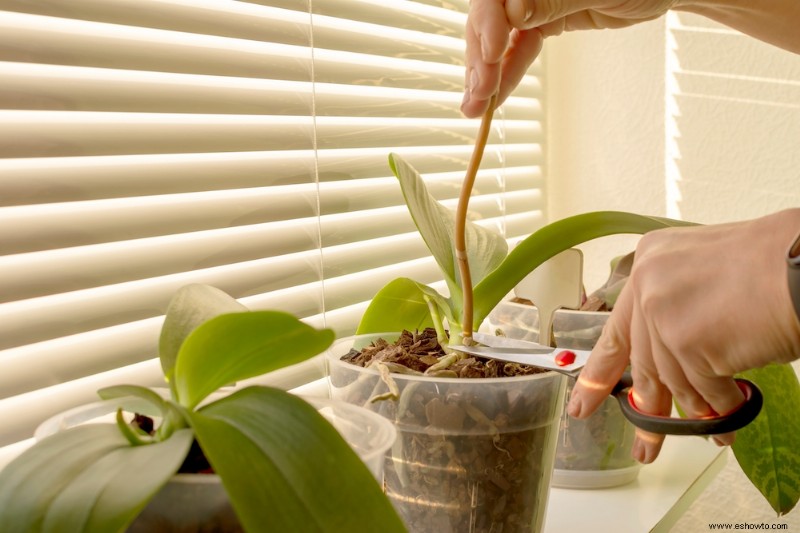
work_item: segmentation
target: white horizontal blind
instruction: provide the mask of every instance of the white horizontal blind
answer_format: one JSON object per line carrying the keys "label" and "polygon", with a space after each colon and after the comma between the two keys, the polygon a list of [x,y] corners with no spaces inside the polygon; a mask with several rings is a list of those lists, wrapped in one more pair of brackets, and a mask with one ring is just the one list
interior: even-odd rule
{"label": "white horizontal blind", "polygon": [[763,42],[698,15],[676,12],[667,17],[667,94],[668,214],[695,221],[716,221],[741,220],[800,205],[800,153],[796,147],[800,136],[800,56]]}
{"label": "white horizontal blind", "polygon": [[[40,420],[69,406],[94,400],[97,387],[124,382],[163,386],[156,356],[161,317],[172,294],[183,284],[197,282],[215,285],[255,309],[282,309],[344,335],[352,332],[370,297],[388,281],[402,275],[433,283],[440,275],[415,230],[387,161],[389,152],[399,152],[423,173],[435,197],[454,206],[479,122],[462,118],[459,111],[463,87],[463,29],[468,0],[265,0],[246,2],[223,0],[0,0],[0,421],[0,447],[29,437]],[[471,205],[475,219],[511,238],[534,231],[543,220],[540,89],[537,64],[512,98],[499,110]]]}

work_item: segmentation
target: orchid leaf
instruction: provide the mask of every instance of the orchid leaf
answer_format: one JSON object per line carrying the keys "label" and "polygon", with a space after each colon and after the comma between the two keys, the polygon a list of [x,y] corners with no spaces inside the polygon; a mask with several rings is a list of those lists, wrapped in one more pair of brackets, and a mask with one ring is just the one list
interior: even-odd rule
{"label": "orchid leaf", "polygon": [[133,385],[120,385],[105,388],[98,390],[98,395],[103,399],[116,401],[118,407],[130,413],[137,413],[160,418],[161,422],[156,432],[155,440],[163,440],[167,438],[177,429],[186,427],[188,423],[178,405],[162,398],[157,392],[144,387]]}
{"label": "orchid leaf", "polygon": [[54,500],[45,522],[45,529],[52,531],[118,531],[124,529],[138,514],[155,494],[177,472],[185,457],[193,439],[193,432],[189,429],[182,429],[167,440],[152,444],[132,447],[120,447],[104,456],[98,458],[77,477]]}
{"label": "orchid leaf", "polygon": [[92,424],[73,428],[49,437],[24,452],[0,472],[0,521],[4,533],[25,533],[36,531],[59,533],[65,531],[107,532],[124,530],[151,498],[179,468],[190,446],[193,437],[191,429],[177,431],[169,440],[154,444],[132,447],[115,426],[108,424]]}
{"label": "orchid leaf", "polygon": [[167,402],[156,392],[148,388],[135,385],[116,385],[97,390],[98,395],[105,400],[117,399],[119,407],[129,412],[138,412],[153,417],[164,417],[168,409]]}
{"label": "orchid leaf", "polygon": [[[466,236],[470,267],[474,285],[474,303],[473,322],[477,328],[500,301],[528,274],[545,261],[566,249],[599,237],[622,233],[642,234],[654,230],[668,227],[694,225],[687,222],[623,212],[606,211],[582,214],[556,221],[542,228],[525,239],[509,253],[503,238],[473,223],[468,223]],[[399,156],[391,154],[390,164],[400,183],[410,213],[419,231],[440,268],[450,289],[450,308],[455,322],[462,322],[461,314],[463,306],[453,243],[454,239],[455,213],[441,205],[429,194],[419,173]],[[378,306],[375,311],[369,308],[362,321],[369,324],[378,321],[373,313],[386,310],[386,306]],[[368,331],[376,331],[371,326]]]}
{"label": "orchid leaf", "polygon": [[119,408],[116,413],[115,421],[120,432],[132,446],[137,446],[151,444],[157,440],[151,435],[139,427],[130,424],[126,421],[123,413],[123,409]]}
{"label": "orchid leaf", "polygon": [[745,474],[779,515],[786,514],[794,508],[800,498],[800,407],[800,386],[797,375],[791,365],[772,365],[762,368],[744,372],[740,375],[754,383],[763,391],[764,401],[761,413],[746,427],[738,431],[732,448],[737,461]]}
{"label": "orchid leaf", "polygon": [[372,299],[358,327],[356,334],[382,333],[408,330],[412,331],[421,330],[427,327],[434,327],[429,307],[426,301],[426,296],[435,302],[440,311],[444,312],[447,317],[450,313],[448,300],[433,289],[425,285],[406,278],[399,278],[392,281],[379,291]]}
{"label": "orchid leaf", "polygon": [[[457,261],[455,255],[455,212],[442,205],[428,192],[424,182],[416,170],[396,154],[391,154],[389,158],[390,165],[399,182],[410,213],[418,230],[445,277],[452,294],[461,293]],[[468,222],[466,226],[466,246],[473,283],[477,283],[500,264],[508,252],[507,243],[503,237],[477,224]]]}
{"label": "orchid leaf", "polygon": [[339,532],[365,531],[401,532],[405,529],[370,471],[334,428],[311,406],[301,399],[283,391],[265,387],[249,387],[208,405],[190,415],[200,444],[214,469],[219,474],[241,523],[248,531]]}
{"label": "orchid leaf", "polygon": [[191,410],[207,396],[218,389],[237,381],[261,375],[277,369],[301,362],[324,351],[334,340],[334,332],[328,329],[318,330],[302,322],[290,314],[277,311],[254,311],[217,316],[197,327],[182,344],[175,366],[175,389],[179,403]]}
{"label": "orchid leaf", "polygon": [[164,375],[168,382],[172,382],[175,363],[181,346],[190,333],[201,324],[214,317],[224,314],[248,311],[248,309],[226,293],[212,286],[197,284],[190,284],[179,289],[170,301],[162,327],[159,342],[160,361]]}
{"label": "orchid leaf", "polygon": [[494,308],[520,281],[537,267],[560,252],[596,238],[617,234],[642,234],[655,230],[669,227],[696,225],[688,222],[615,211],[600,211],[576,215],[553,222],[541,228],[523,240],[511,251],[503,262],[482,281],[476,285],[474,292],[475,323],[479,325]]}

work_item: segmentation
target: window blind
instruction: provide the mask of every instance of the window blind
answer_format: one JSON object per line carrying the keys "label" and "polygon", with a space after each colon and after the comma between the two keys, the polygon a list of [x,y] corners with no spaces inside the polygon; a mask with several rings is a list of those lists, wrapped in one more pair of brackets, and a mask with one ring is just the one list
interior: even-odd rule
{"label": "window blind", "polygon": [[[71,406],[95,400],[97,387],[128,382],[163,387],[157,356],[158,334],[168,300],[180,286],[193,282],[215,285],[254,309],[284,309],[317,326],[333,327],[340,336],[352,333],[371,296],[391,279],[405,275],[431,284],[441,277],[417,234],[386,160],[390,151],[403,155],[424,175],[434,196],[454,207],[479,122],[462,118],[459,109],[463,88],[463,32],[468,0],[263,0],[250,2],[225,0],[0,0],[0,385],[0,446],[19,446],[43,419]],[[536,64],[496,117],[471,204],[473,218],[510,239],[533,231],[543,222],[540,64]],[[306,369],[282,377],[285,387],[315,377]]]}
{"label": "window blind", "polygon": [[732,221],[755,217],[800,204],[797,140],[800,136],[800,56],[761,41],[698,15],[676,12],[667,17],[667,153],[669,157],[667,172],[668,215],[693,220]]}

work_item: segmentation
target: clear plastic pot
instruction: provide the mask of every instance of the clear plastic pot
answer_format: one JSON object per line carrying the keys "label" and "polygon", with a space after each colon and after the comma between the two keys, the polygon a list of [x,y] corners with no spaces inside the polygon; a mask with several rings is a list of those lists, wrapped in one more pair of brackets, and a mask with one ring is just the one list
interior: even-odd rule
{"label": "clear plastic pot", "polygon": [[553,372],[505,378],[442,378],[392,373],[390,377],[398,387],[400,399],[371,402],[372,398],[390,390],[377,370],[353,365],[340,359],[352,348],[360,348],[381,337],[391,342],[398,337],[396,333],[341,339],[327,353],[332,397],[371,409],[395,424],[399,437],[387,454],[384,472],[385,491],[409,529],[415,533],[459,533],[501,531],[505,533],[541,531],[543,525],[566,381],[562,375]]}
{"label": "clear plastic pot", "polygon": [[[183,533],[216,532],[230,532],[235,533],[243,531],[229,501],[219,476],[212,474],[177,474],[157,493],[129,527],[128,533],[150,533],[179,531]],[[342,401],[313,397],[301,396],[317,409],[339,432],[364,462],[380,483],[383,476],[384,456],[397,437],[394,426],[385,419],[370,411]],[[57,415],[43,422],[36,430],[35,437],[39,440],[60,431],[85,423],[113,423],[118,401],[108,400],[80,406]]]}
{"label": "clear plastic pot", "polygon": [[[634,436],[634,427],[622,414],[616,401],[610,396],[591,417],[584,420],[573,419],[564,413],[561,422],[552,483],[554,487],[591,489],[612,487],[628,483],[636,479],[641,465],[632,458],[631,453]],[[553,335],[557,348],[591,349],[595,344],[609,315],[607,312],[591,312],[568,310],[557,310],[553,319]],[[507,337],[537,342],[539,333],[538,311],[536,307],[519,303],[504,301],[495,308],[488,318],[487,322],[492,331],[501,330]],[[568,379],[567,398],[574,384],[575,379]]]}

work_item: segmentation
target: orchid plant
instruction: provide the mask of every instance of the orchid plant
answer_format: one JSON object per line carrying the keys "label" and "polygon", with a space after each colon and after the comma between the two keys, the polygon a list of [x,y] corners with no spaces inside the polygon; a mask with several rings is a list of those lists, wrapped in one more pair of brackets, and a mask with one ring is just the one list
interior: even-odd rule
{"label": "orchid plant", "polygon": [[[396,278],[380,290],[372,300],[358,327],[358,334],[436,327],[444,343],[461,344],[463,325],[468,321],[475,326],[469,329],[475,331],[494,308],[516,285],[537,267],[560,252],[592,239],[619,233],[642,234],[655,229],[690,224],[686,222],[623,212],[605,211],[578,215],[551,223],[530,235],[509,252],[507,242],[501,235],[468,220],[464,225],[466,249],[473,287],[471,313],[464,304],[464,294],[455,246],[456,213],[441,204],[429,193],[421,176],[412,166],[395,153],[389,156],[390,167],[399,181],[408,208],[416,226],[442,273],[449,295],[442,295],[432,287],[407,278]],[[450,332],[445,334],[445,321]]]}
{"label": "orchid plant", "polygon": [[[392,153],[389,158],[390,167],[399,181],[407,206],[419,232],[440,269],[448,290],[448,295],[441,294],[432,287],[408,278],[399,278],[390,282],[376,294],[362,317],[357,334],[410,330],[435,327],[442,345],[463,343],[465,337],[476,331],[491,311],[516,285],[541,264],[563,251],[595,238],[621,233],[640,234],[667,227],[694,225],[688,222],[616,211],[604,211],[581,214],[550,223],[531,234],[510,251],[503,237],[479,225],[466,220],[465,197],[463,190],[458,213],[446,208],[428,193],[424,181],[416,170],[399,156]],[[800,417],[800,383],[790,365],[773,365],[743,373],[744,377],[756,384],[765,395],[762,412],[750,425],[738,431],[733,451],[742,469],[778,514],[792,510],[800,497]],[[470,278],[465,278],[459,260],[465,257]],[[465,250],[457,244],[462,231]],[[438,371],[448,362],[435,366]],[[467,288],[462,284],[469,279]],[[459,356],[451,353],[452,360]]]}
{"label": "orchid plant", "polygon": [[[0,528],[4,533],[41,531],[102,532],[124,531],[150,500],[180,468],[195,439],[223,485],[241,525],[248,531],[364,531],[365,525],[373,525],[375,531],[406,531],[369,469],[324,417],[301,397],[271,387],[251,386],[211,397],[219,388],[305,360],[327,349],[335,337],[330,329],[317,330],[286,313],[274,311],[250,311],[223,292],[205,285],[191,285],[179,290],[169,306],[160,337],[160,362],[169,387],[169,394],[131,384],[100,389],[99,397],[118,402],[116,423],[83,424],[51,435],[29,448],[0,472]],[[162,422],[153,432],[145,432],[122,418],[125,411],[144,414]]]}

